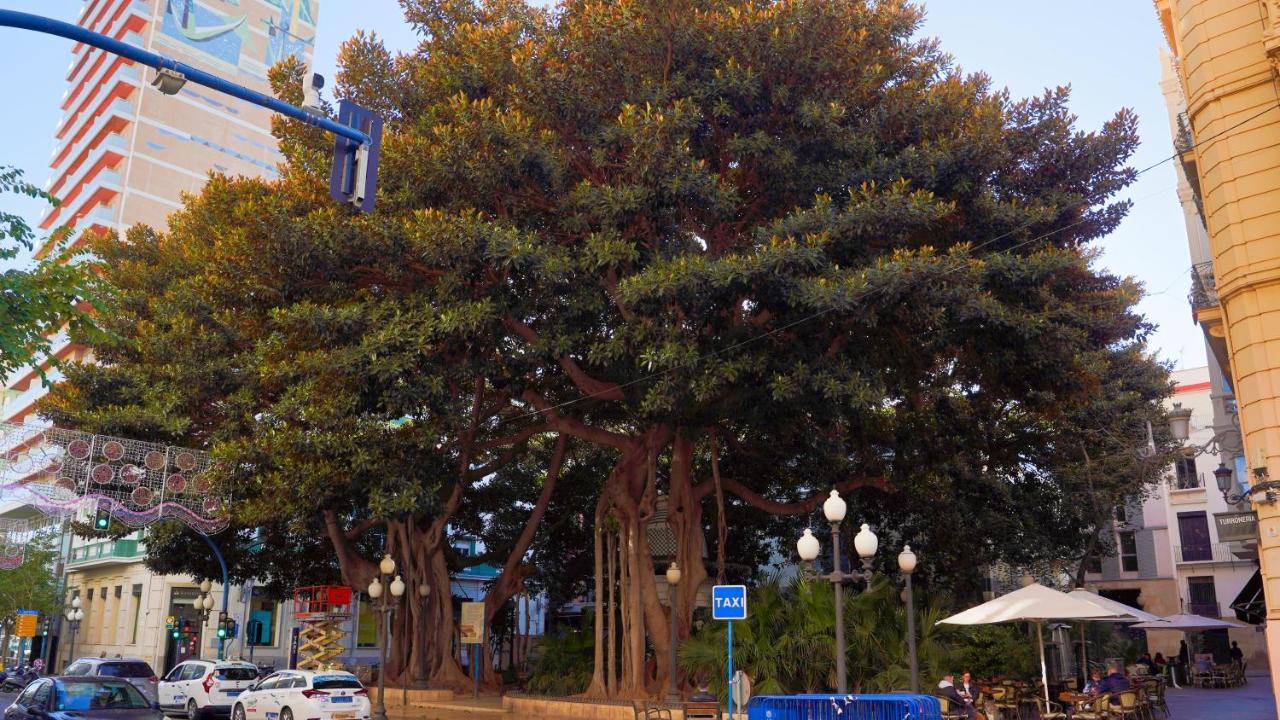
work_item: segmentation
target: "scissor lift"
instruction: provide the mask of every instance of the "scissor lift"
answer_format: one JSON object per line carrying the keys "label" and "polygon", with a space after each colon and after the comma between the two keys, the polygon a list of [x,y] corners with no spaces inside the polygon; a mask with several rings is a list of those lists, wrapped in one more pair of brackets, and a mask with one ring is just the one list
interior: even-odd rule
{"label": "scissor lift", "polygon": [[352,617],[352,589],[344,586],[310,586],[296,589],[294,601],[294,617],[303,624],[299,632],[298,669],[311,670],[342,669],[342,665],[335,660],[345,652],[342,640],[347,634],[339,625]]}

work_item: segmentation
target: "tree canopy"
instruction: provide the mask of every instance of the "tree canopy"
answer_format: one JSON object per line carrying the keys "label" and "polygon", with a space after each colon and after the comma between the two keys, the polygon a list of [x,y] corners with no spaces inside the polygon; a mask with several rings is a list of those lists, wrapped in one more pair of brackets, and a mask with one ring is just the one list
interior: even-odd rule
{"label": "tree canopy", "polygon": [[[1106,439],[1108,462],[1127,443],[1137,448],[1168,389],[1166,372],[1142,351],[1149,327],[1134,309],[1142,288],[1099,267],[1090,244],[1119,225],[1129,205],[1114,196],[1132,181],[1137,119],[1125,109],[1095,131],[1077,129],[1065,88],[1017,101],[978,74],[963,74],[933,40],[916,37],[922,10],[904,0],[569,0],[552,13],[512,0],[402,0],[422,39],[416,51],[393,56],[371,35],[344,44],[336,92],[386,115],[377,212],[362,216],[327,199],[326,137],[291,120],[275,126],[288,162],[279,181],[216,177],[171,218],[167,232],[142,227],[93,245],[120,297],[104,322],[121,339],[94,346],[101,365],[74,369],[44,409],[58,423],[209,447],[224,461],[239,527],[326,534],[345,582],[365,585],[382,550],[394,554],[408,581],[434,587],[429,599],[412,598],[396,634],[409,639],[426,616],[433,637],[453,636],[447,572],[469,561],[451,552],[449,532],[485,535],[503,572],[490,596],[492,613],[531,579],[564,594],[589,582],[596,602],[593,694],[638,695],[660,687],[666,670],[646,667],[646,648],[666,653],[668,612],[659,598],[655,564],[675,560],[686,572],[673,603],[681,638],[690,636],[698,589],[709,576],[750,576],[772,553],[784,554],[833,486],[851,497],[850,520],[874,522],[889,542],[910,541],[933,584],[972,593],[983,562],[1081,558],[1099,528],[1073,506],[1102,483],[1118,492],[1141,489],[1150,472],[1086,473],[1088,443]],[[419,652],[403,642],[388,671],[444,684],[464,682],[446,648]],[[283,64],[272,71],[278,93],[296,99],[302,68]],[[665,517],[675,552],[649,546],[653,517]],[[531,561],[591,571],[587,578],[548,578]],[[580,542],[564,558],[548,559],[547,536]]]}
{"label": "tree canopy", "polygon": [[[101,309],[102,294],[105,289],[83,263],[65,228],[56,231],[41,255],[29,263],[23,255],[36,249],[38,237],[26,220],[16,213],[0,209],[0,262],[8,268],[0,272],[0,376],[6,376],[35,361],[34,371],[43,380],[45,376],[44,362],[58,363],[58,358],[51,356],[61,331],[70,327],[79,337],[94,337],[91,310]],[[55,204],[57,200],[24,179],[22,171],[12,167],[0,166],[0,195],[22,195]]]}

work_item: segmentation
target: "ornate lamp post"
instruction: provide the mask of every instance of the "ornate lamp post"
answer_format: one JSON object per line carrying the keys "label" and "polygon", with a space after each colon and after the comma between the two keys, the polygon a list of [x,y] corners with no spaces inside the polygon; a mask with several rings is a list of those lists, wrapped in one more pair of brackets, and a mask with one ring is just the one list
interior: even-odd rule
{"label": "ornate lamp post", "polygon": [[68,662],[74,660],[74,646],[77,634],[80,624],[84,617],[84,613],[81,608],[82,602],[79,596],[72,598],[70,605],[65,612],[64,616],[69,623],[71,634],[68,650]]}
{"label": "ornate lamp post", "polygon": [[913,596],[912,578],[917,562],[917,558],[909,545],[905,545],[902,551],[898,556],[898,565],[904,579],[905,589],[909,660],[912,693],[920,693]]}
{"label": "ornate lamp post", "polygon": [[668,593],[670,612],[670,624],[669,677],[667,699],[668,703],[679,703],[680,695],[677,685],[677,622],[676,595],[677,587],[681,579],[681,571],[674,559],[666,571],[665,576],[668,583]]}
{"label": "ornate lamp post", "polygon": [[[834,592],[837,678],[837,691],[842,694],[847,693],[847,679],[843,609],[843,583],[853,580],[870,581],[872,577],[871,560],[878,547],[878,539],[867,524],[863,524],[854,541],[855,549],[862,561],[862,568],[849,573],[843,571],[840,549],[840,527],[847,511],[847,505],[834,488],[823,505],[824,515],[831,526],[833,543],[832,551],[833,569],[830,574],[818,577],[832,582]],[[800,557],[808,566],[816,559],[820,550],[820,543],[807,528],[797,543],[797,549]]]}
{"label": "ornate lamp post", "polygon": [[[1184,450],[1192,457],[1208,454],[1238,456],[1243,454],[1237,415],[1232,416],[1232,426],[1217,433],[1202,445],[1187,443],[1190,433],[1190,420],[1192,413],[1191,408],[1182,408],[1180,403],[1174,403],[1173,409],[1168,412],[1169,429],[1174,438],[1184,444]],[[1250,500],[1262,503],[1274,503],[1277,499],[1277,492],[1280,488],[1280,482],[1270,480],[1264,453],[1258,452],[1252,468],[1255,482],[1243,492],[1234,484],[1234,471],[1224,463],[1220,463],[1218,468],[1213,471],[1216,483],[1226,503],[1232,505]],[[1256,499],[1253,494],[1262,494]]]}
{"label": "ornate lamp post", "polygon": [[405,592],[405,584],[398,574],[389,584],[390,597],[384,597],[382,580],[391,576],[395,570],[395,563],[389,554],[384,556],[379,565],[380,574],[371,582],[367,589],[368,595],[373,601],[374,610],[382,616],[381,626],[382,636],[379,644],[378,703],[374,713],[375,720],[387,720],[385,695],[386,654],[390,631],[390,617],[398,600]]}

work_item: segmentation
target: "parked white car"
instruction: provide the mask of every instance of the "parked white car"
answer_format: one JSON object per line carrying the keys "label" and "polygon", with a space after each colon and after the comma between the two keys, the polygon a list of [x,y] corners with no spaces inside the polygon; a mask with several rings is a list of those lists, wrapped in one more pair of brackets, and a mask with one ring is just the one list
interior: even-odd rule
{"label": "parked white car", "polygon": [[356,676],[346,671],[323,671],[289,670],[270,675],[238,698],[233,707],[231,720],[369,720],[371,709],[368,694]]}
{"label": "parked white car", "polygon": [[115,658],[81,658],[76,660],[67,667],[62,674],[66,676],[88,676],[111,677],[124,679],[137,688],[149,702],[158,702],[158,678],[152,668],[145,660],[135,657]]}
{"label": "parked white car", "polygon": [[228,717],[236,699],[257,680],[257,667],[247,662],[193,660],[180,663],[159,682],[158,692],[160,709],[167,715],[183,715],[190,720],[204,720],[215,717]]}

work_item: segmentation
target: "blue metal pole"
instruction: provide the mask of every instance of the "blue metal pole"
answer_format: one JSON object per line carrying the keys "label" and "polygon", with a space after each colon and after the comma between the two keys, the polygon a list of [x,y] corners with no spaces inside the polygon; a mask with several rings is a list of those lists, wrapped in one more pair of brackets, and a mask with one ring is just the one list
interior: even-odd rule
{"label": "blue metal pole", "polygon": [[728,711],[729,719],[732,720],[734,715],[734,694],[733,679],[734,675],[733,662],[733,620],[728,620],[728,650],[727,654],[728,668],[728,686],[729,690],[728,695]]}
{"label": "blue metal pole", "polygon": [[284,102],[278,99],[236,84],[181,62],[122,42],[70,23],[12,10],[0,10],[0,26],[14,27],[59,36],[89,45],[143,64],[158,70],[162,68],[182,74],[187,80],[232,96],[349,139],[362,145],[369,145],[373,142],[368,134]]}
{"label": "blue metal pole", "polygon": [[[211,548],[220,566],[222,575],[223,596],[221,606],[221,614],[220,619],[226,616],[228,609],[230,591],[228,577],[228,572],[225,560],[219,548],[212,538],[206,535],[200,535]],[[224,660],[225,638],[219,636],[217,660]]]}

